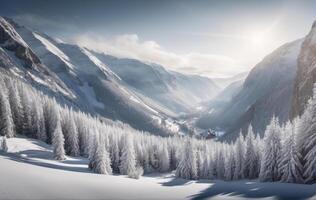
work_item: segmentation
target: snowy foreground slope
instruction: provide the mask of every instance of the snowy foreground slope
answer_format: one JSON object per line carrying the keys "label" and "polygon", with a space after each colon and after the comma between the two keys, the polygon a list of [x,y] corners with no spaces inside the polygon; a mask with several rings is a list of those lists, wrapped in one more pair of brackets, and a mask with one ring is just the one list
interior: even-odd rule
{"label": "snowy foreground slope", "polygon": [[198,180],[200,181],[189,181],[176,178],[171,174],[155,174],[151,176],[142,177],[138,180],[126,178],[125,176],[110,176],[95,174],[91,173],[87,168],[87,160],[83,158],[76,158],[67,157],[67,160],[59,162],[51,159],[52,153],[50,146],[37,140],[22,138],[12,138],[7,140],[9,148],[8,153],[0,152],[0,199],[253,199],[261,198],[266,199],[316,199],[316,185],[305,185],[278,183],[261,183],[250,181],[241,181],[231,182]]}

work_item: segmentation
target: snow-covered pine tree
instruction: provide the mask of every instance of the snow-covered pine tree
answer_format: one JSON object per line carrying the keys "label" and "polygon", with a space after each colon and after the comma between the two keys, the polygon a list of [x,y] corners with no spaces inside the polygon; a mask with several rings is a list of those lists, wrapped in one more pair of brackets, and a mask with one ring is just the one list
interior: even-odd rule
{"label": "snow-covered pine tree", "polygon": [[92,171],[96,173],[109,175],[112,174],[111,162],[108,151],[106,149],[105,143],[106,143],[105,139],[103,135],[98,133],[96,136],[96,141],[95,145],[96,145],[94,153],[96,154],[93,157]]}
{"label": "snow-covered pine tree", "polygon": [[17,133],[21,133],[22,127],[22,122],[23,118],[22,113],[22,108],[21,101],[18,90],[17,85],[18,83],[15,81],[7,79],[8,91],[8,96],[10,104],[12,115],[13,121],[15,125],[15,129]]}
{"label": "snow-covered pine tree", "polygon": [[193,143],[194,142],[189,139],[187,139],[181,153],[181,159],[177,167],[176,172],[176,176],[179,177],[186,179],[192,180],[193,179],[194,180],[198,178],[197,169],[197,161],[195,148]]}
{"label": "snow-covered pine tree", "polygon": [[79,140],[77,126],[76,126],[72,108],[68,109],[67,107],[63,115],[63,121],[62,126],[63,132],[65,136],[66,151],[67,153],[68,154],[72,156],[79,156],[80,154],[79,144]]}
{"label": "snow-covered pine tree", "polygon": [[28,136],[32,136],[32,121],[31,117],[32,117],[31,107],[32,101],[30,93],[32,92],[29,88],[24,85],[20,85],[19,90],[20,97],[21,101],[22,109],[22,117],[23,115],[22,124],[22,132],[23,134]]}
{"label": "snow-covered pine tree", "polygon": [[159,157],[159,171],[162,172],[167,172],[169,170],[170,166],[170,158],[168,148],[169,147],[165,144],[167,143],[162,143],[164,144],[160,147],[159,152],[158,159]]}
{"label": "snow-covered pine tree", "polygon": [[235,149],[233,145],[234,144],[231,144],[228,150],[229,150],[228,155],[228,159],[226,159],[225,166],[225,176],[224,174],[225,180],[229,181],[232,180],[233,180],[234,176],[235,169],[236,165],[235,156]]}
{"label": "snow-covered pine tree", "polygon": [[217,156],[216,163],[216,175],[218,179],[224,179],[225,173],[225,159],[223,153],[224,155],[223,151],[224,151],[222,144],[221,147],[217,152],[216,155]]}
{"label": "snow-covered pine tree", "polygon": [[136,157],[134,147],[132,134],[130,133],[126,133],[123,137],[123,143],[122,154],[120,158],[120,173],[126,175],[131,176],[136,173]]}
{"label": "snow-covered pine tree", "polygon": [[282,148],[282,155],[281,166],[280,168],[282,176],[281,178],[281,182],[296,183],[303,183],[303,177],[302,175],[303,167],[300,161],[300,157],[301,157],[300,153],[297,147],[297,142],[296,144],[297,139],[295,133],[295,127],[296,123],[294,119],[294,123],[288,122],[286,126],[285,130],[287,130],[285,135],[284,136],[284,142]]}
{"label": "snow-covered pine tree", "polygon": [[51,126],[54,127],[54,130],[52,134],[52,142],[54,157],[54,159],[58,160],[62,160],[66,159],[65,155],[64,144],[64,137],[62,131],[60,119],[60,114],[57,106],[55,105],[51,111],[52,111],[51,116],[52,114],[51,121]]}
{"label": "snow-covered pine tree", "polygon": [[280,180],[280,171],[279,166],[280,168],[281,152],[281,138],[280,140],[281,129],[278,121],[276,117],[274,116],[273,116],[270,123],[267,127],[265,134],[263,148],[263,153],[261,163],[260,173],[259,177],[260,181],[271,181],[271,182]]}
{"label": "snow-covered pine tree", "polygon": [[42,141],[46,142],[47,138],[45,126],[45,121],[43,111],[43,106],[41,102],[40,101],[38,102],[33,101],[32,106],[32,110],[33,116],[32,125],[33,125],[32,129],[37,139],[41,140]]}
{"label": "snow-covered pine tree", "polygon": [[316,183],[316,130],[316,85],[315,83],[313,93],[313,97],[309,102],[306,109],[304,114],[301,119],[307,118],[303,125],[306,127],[302,127],[303,132],[300,133],[301,138],[299,139],[303,140],[303,144],[304,167],[305,171],[304,172],[305,182],[308,183]]}
{"label": "snow-covered pine tree", "polygon": [[197,170],[198,178],[200,179],[202,176],[202,171],[204,158],[203,158],[201,150],[197,150],[196,154],[197,156]]}
{"label": "snow-covered pine tree", "polygon": [[8,98],[7,94],[7,90],[2,79],[0,81],[0,135],[5,136],[6,136],[9,138],[14,136],[15,135],[14,128],[14,124],[12,116],[11,109]]}
{"label": "snow-covered pine tree", "polygon": [[202,164],[202,168],[200,170],[199,178],[206,179],[210,178],[209,177],[209,157],[204,151],[204,154],[202,156],[203,161]]}
{"label": "snow-covered pine tree", "polygon": [[244,172],[245,174],[245,178],[252,179],[256,178],[257,174],[258,168],[259,167],[257,162],[258,160],[256,157],[256,155],[254,143],[254,135],[253,130],[251,124],[248,128],[248,132],[246,138],[246,145],[245,162],[244,166],[245,170]]}
{"label": "snow-covered pine tree", "polygon": [[244,138],[241,132],[240,132],[239,136],[236,141],[235,144],[235,159],[236,161],[235,165],[235,169],[233,178],[234,180],[243,179],[244,177],[244,166],[245,160],[244,162],[245,157],[244,140]]}
{"label": "snow-covered pine tree", "polygon": [[119,173],[120,157],[120,150],[118,145],[119,137],[117,135],[113,135],[112,137],[112,141],[111,144],[112,144],[110,149],[111,165],[114,173]]}

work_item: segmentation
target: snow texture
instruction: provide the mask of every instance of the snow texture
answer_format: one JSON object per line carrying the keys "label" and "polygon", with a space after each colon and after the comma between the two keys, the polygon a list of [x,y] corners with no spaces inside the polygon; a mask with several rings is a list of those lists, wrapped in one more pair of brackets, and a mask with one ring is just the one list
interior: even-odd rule
{"label": "snow texture", "polygon": [[88,170],[87,165],[88,161],[83,158],[73,158],[67,156],[67,160],[63,161],[52,160],[53,154],[50,146],[40,141],[26,138],[10,138],[8,141],[9,148],[8,153],[0,152],[0,199],[109,199],[285,199],[316,199],[316,194],[315,185],[304,185],[280,183],[259,183],[255,181],[247,181],[247,180],[231,182],[202,180],[198,181],[190,181],[176,178],[171,174],[153,174],[150,176],[142,177],[138,180],[130,179],[125,176],[117,176],[93,174]]}

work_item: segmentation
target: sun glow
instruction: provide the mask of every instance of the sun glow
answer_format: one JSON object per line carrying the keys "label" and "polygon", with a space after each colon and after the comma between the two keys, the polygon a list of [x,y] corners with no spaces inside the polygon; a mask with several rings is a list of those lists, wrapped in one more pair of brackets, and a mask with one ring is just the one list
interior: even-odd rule
{"label": "sun glow", "polygon": [[262,32],[254,32],[250,34],[249,39],[252,43],[253,45],[258,46],[262,46],[266,41],[266,35]]}

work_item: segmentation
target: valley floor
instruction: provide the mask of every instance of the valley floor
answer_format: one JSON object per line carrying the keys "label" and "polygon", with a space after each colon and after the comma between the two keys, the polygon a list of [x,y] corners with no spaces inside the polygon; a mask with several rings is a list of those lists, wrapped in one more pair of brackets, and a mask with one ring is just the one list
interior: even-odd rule
{"label": "valley floor", "polygon": [[143,176],[139,180],[131,179],[121,175],[108,176],[91,173],[87,168],[88,161],[83,158],[75,158],[67,157],[67,160],[59,162],[52,159],[52,151],[50,146],[40,141],[24,138],[13,138],[8,140],[8,144],[9,148],[8,153],[0,153],[0,199],[169,199],[256,199],[260,198],[265,199],[316,199],[316,185],[305,185],[278,183],[261,183],[254,181],[238,181],[230,182],[205,180],[195,181],[191,181],[175,178],[173,174],[155,174],[148,176]]}

